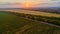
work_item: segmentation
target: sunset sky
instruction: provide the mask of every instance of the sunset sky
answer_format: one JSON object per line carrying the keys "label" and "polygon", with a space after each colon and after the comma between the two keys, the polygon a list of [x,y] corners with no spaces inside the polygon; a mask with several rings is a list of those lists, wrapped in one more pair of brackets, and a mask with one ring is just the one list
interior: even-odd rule
{"label": "sunset sky", "polygon": [[37,6],[60,6],[60,0],[0,0],[0,4],[14,4],[18,3],[21,4],[26,2],[31,3],[33,3]]}
{"label": "sunset sky", "polygon": [[54,2],[52,3],[56,2],[60,2],[60,0],[0,0],[0,4],[3,3],[20,3],[29,2],[40,3],[47,3]]}
{"label": "sunset sky", "polygon": [[0,0],[0,3],[19,3],[30,2],[39,3],[44,2],[44,3],[48,1],[51,1],[49,0]]}

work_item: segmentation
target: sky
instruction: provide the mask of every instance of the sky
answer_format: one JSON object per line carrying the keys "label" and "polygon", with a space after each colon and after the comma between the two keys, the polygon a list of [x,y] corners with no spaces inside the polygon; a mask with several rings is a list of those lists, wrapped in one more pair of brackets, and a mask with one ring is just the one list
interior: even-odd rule
{"label": "sky", "polygon": [[47,2],[49,0],[0,0],[0,3],[19,3],[30,2],[38,3],[43,2]]}
{"label": "sky", "polygon": [[54,2],[52,3],[56,2],[60,2],[60,0],[0,0],[0,4],[3,3],[21,3],[28,2],[39,3],[47,3]]}
{"label": "sky", "polygon": [[[17,4],[18,3],[18,4],[25,3],[25,2],[30,2],[30,3],[33,3],[36,4],[36,6],[60,6],[60,0],[0,0],[0,6],[1,4]],[[0,7],[1,7],[1,6]]]}
{"label": "sky", "polygon": [[52,3],[56,2],[60,2],[60,0],[0,0],[0,4],[3,3],[20,3],[29,2],[40,3],[47,3],[54,2]]}

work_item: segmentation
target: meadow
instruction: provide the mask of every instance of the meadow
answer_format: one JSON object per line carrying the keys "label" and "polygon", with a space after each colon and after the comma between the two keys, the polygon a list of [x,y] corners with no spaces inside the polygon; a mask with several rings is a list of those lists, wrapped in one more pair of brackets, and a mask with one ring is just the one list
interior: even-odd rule
{"label": "meadow", "polygon": [[60,14],[52,13],[48,12],[38,11],[26,10],[18,10],[14,11],[14,10],[10,12],[13,12],[21,13],[28,14],[35,15],[42,16],[53,17],[60,17]]}
{"label": "meadow", "polygon": [[[38,15],[33,14],[35,15],[31,14],[20,13],[14,12],[10,12],[10,13],[20,17],[22,17],[34,20],[39,21],[40,21],[52,24],[59,25],[60,27],[60,17],[52,16],[47,16],[43,15],[45,16],[39,15]],[[42,14],[43,14],[43,13],[42,12]],[[50,14],[51,14],[51,13],[50,12]],[[53,14],[54,14],[54,13],[53,12]]]}
{"label": "meadow", "polygon": [[52,26],[45,24],[41,24],[43,23],[33,21],[28,19],[23,18],[21,18],[26,16],[27,18],[27,16],[23,14],[22,16],[22,14],[14,13],[10,12],[0,11],[0,34],[60,34],[60,28]]}

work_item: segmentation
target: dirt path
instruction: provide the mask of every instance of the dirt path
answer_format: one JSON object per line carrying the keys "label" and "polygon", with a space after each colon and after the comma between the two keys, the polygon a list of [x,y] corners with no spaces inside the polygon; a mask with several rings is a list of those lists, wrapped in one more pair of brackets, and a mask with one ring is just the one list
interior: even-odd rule
{"label": "dirt path", "polygon": [[60,28],[60,26],[58,25],[53,24],[45,22],[34,20],[30,19],[28,19],[33,21],[36,22],[46,24],[51,26],[58,27]]}

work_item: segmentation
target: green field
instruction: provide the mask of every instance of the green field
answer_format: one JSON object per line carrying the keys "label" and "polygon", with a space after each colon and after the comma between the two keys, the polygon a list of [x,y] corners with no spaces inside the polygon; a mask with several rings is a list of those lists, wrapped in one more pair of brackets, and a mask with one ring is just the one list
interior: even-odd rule
{"label": "green field", "polygon": [[39,22],[34,22],[34,21],[23,18],[17,16],[9,13],[7,12],[0,12],[0,34],[60,34],[60,28],[54,27],[55,26],[50,26],[45,24],[39,23],[41,22],[37,23]]}

